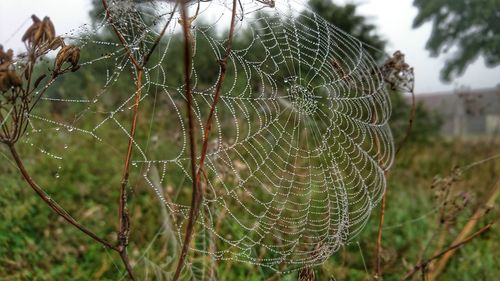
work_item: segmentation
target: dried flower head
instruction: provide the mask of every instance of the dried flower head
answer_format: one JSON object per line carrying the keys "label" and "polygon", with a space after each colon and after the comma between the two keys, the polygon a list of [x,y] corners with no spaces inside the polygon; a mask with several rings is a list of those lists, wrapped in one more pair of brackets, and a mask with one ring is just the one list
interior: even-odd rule
{"label": "dried flower head", "polygon": [[7,52],[4,52],[3,46],[0,45],[0,92],[5,92],[14,87],[18,87],[22,85],[21,78],[17,74],[11,67],[13,58],[13,53],[12,49],[8,49]]}
{"label": "dried flower head", "polygon": [[[22,135],[26,132],[29,122],[29,118],[26,118],[47,90],[49,85],[60,76],[69,71],[76,71],[79,67],[78,63],[80,55],[80,51],[76,46],[70,45],[66,45],[63,38],[55,35],[55,27],[47,16],[41,20],[33,14],[32,18],[33,22],[31,26],[27,29],[22,38],[26,47],[26,52],[15,58],[12,50],[3,51],[5,49],[0,44],[0,142],[11,145],[17,142]],[[39,87],[47,76],[45,72],[34,78],[36,66],[49,51],[60,49],[55,60],[54,69],[50,78],[45,84],[47,86],[40,89]],[[16,67],[14,61],[18,62]]]}
{"label": "dried flower head", "polygon": [[0,71],[0,92],[4,92],[9,90],[9,89],[18,87],[22,86],[22,82],[20,77],[19,77],[15,71],[9,70],[7,71]]}
{"label": "dried flower head", "polygon": [[13,58],[13,51],[12,49],[8,49],[7,52],[4,52],[4,49],[2,45],[0,45],[0,70],[6,70],[11,65]]}
{"label": "dried flower head", "polygon": [[386,83],[394,90],[399,89],[409,92],[413,92],[414,80],[414,72],[413,68],[409,66],[409,64],[405,62],[405,55],[400,51],[396,51],[393,56],[386,60],[380,70]]}
{"label": "dried flower head", "polygon": [[[73,45],[68,45],[61,48],[56,57],[54,65],[54,73],[57,74],[64,72],[68,70],[74,71],[78,70],[79,66],[78,64],[80,56],[80,52],[79,48]],[[63,66],[66,62],[70,64],[71,66],[67,68],[63,69]]]}
{"label": "dried flower head", "polygon": [[55,30],[54,26],[49,17],[45,17],[41,21],[36,15],[32,15],[31,17],[33,21],[32,25],[26,31],[21,40],[24,41],[30,49],[34,50],[43,45],[48,44],[55,38]]}

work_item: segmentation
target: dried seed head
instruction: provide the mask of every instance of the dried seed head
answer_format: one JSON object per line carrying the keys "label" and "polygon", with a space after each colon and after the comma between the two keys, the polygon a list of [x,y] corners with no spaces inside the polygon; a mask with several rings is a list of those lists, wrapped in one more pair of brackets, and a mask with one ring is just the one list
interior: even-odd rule
{"label": "dried seed head", "polygon": [[405,61],[405,55],[400,51],[396,51],[393,56],[386,60],[386,61],[380,69],[386,83],[394,90],[398,89],[398,88],[409,92],[413,91],[414,78],[414,74],[413,69]]}
{"label": "dried seed head", "polygon": [[5,53],[2,45],[0,45],[0,71],[4,71],[8,70],[10,65],[11,65],[13,58],[13,51],[12,49],[8,49]]}
{"label": "dried seed head", "polygon": [[42,22],[37,16],[33,15],[32,16],[33,23],[27,30],[23,36],[22,39],[31,49],[35,49],[45,44],[49,44],[55,37],[55,30],[54,26],[49,17],[44,17]]}
{"label": "dried seed head", "polygon": [[9,70],[5,71],[0,71],[0,92],[5,92],[14,87],[19,87],[22,85],[22,81],[15,71]]}
{"label": "dried seed head", "polygon": [[5,53],[2,45],[0,45],[0,92],[5,92],[14,87],[18,87],[22,85],[21,78],[17,74],[11,67],[13,57],[13,53],[12,49],[8,49]]}
{"label": "dried seed head", "polygon": [[71,64],[71,71],[76,71],[79,67],[78,63],[79,61],[80,56],[80,52],[79,48],[73,45],[68,45],[61,48],[56,57],[54,67],[54,72],[56,73],[60,73],[62,69],[63,64],[67,62]]}

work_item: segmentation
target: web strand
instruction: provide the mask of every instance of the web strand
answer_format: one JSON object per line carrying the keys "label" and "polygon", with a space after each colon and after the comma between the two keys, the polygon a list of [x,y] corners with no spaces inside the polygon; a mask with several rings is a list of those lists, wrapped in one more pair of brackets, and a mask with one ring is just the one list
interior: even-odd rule
{"label": "web strand", "polygon": [[[234,44],[227,61],[227,71],[219,102],[215,111],[202,182],[204,196],[191,251],[196,254],[207,255],[214,260],[230,260],[250,263],[281,272],[320,264],[341,247],[355,238],[366,224],[372,210],[381,199],[386,187],[384,172],[391,166],[394,154],[393,139],[387,122],[392,110],[382,75],[362,43],[341,31],[307,9],[298,9],[295,2],[279,1],[274,8],[262,8],[262,3],[243,1],[239,11]],[[123,139],[129,139],[128,131],[133,105],[134,92],[121,87],[123,81],[130,80],[133,67],[127,57],[128,50],[141,57],[155,41],[160,26],[172,16],[173,4],[163,1],[138,4],[131,1],[110,1],[118,29],[124,34],[128,49],[113,41],[96,39],[110,30],[105,20],[77,38],[82,50],[95,49],[103,53],[82,59],[82,70],[104,68],[106,75],[96,78],[99,89],[93,93],[67,94],[50,93],[40,101],[51,106],[72,104],[71,111],[58,118],[37,112],[30,115],[30,142],[36,144],[41,132],[49,131],[75,143],[95,142],[96,153],[105,153],[111,157],[123,154]],[[184,191],[193,180],[190,170],[187,125],[183,115],[184,87],[179,70],[180,27],[178,14],[174,14],[173,19],[144,72],[140,108],[148,121],[137,126],[138,137],[133,143],[132,175],[151,188],[169,212],[177,232],[177,237],[181,242],[189,213],[189,194]],[[228,11],[223,0],[202,4],[199,15],[192,25],[193,53],[191,69],[194,121],[198,136],[203,136],[206,129],[204,122],[213,101],[213,93],[220,75],[218,62],[225,52],[226,41],[223,29],[217,26],[225,15],[212,19],[210,11]],[[60,172],[64,177],[65,155],[72,153],[69,149],[53,147],[45,152],[63,166]],[[218,220],[219,214],[226,214],[223,221]]]}

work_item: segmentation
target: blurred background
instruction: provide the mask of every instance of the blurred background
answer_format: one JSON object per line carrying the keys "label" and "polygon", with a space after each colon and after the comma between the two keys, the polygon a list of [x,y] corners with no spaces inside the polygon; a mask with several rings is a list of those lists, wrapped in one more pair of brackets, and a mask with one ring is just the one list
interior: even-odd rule
{"label": "blurred background", "polygon": [[[387,198],[382,254],[383,280],[397,280],[415,264],[444,249],[464,232],[470,233],[498,216],[498,194],[500,174],[500,0],[494,0],[375,0],[353,1],[310,0],[303,3],[330,22],[372,47],[369,52],[381,63],[397,50],[401,50],[415,71],[415,97],[417,104],[412,133],[399,154],[388,177]],[[65,224],[38,199],[20,177],[4,147],[0,151],[0,280],[120,280],[124,277],[120,262],[109,252]],[[95,153],[97,147],[87,143],[72,143],[79,153],[72,153],[72,166],[60,171],[42,153],[26,154],[33,175],[71,214],[114,239],[116,205],[108,203],[117,199],[117,190],[107,187],[108,182],[119,181],[112,169],[100,168],[102,162],[120,160]],[[81,27],[94,25],[102,8],[97,0],[75,0],[69,1],[1,0],[0,44],[19,53],[25,48],[20,38],[31,23],[31,15],[50,16],[59,34],[73,35],[82,31]],[[143,280],[169,280],[168,268],[173,261],[166,246],[170,237],[159,230],[161,222],[154,214],[162,210],[149,188],[137,182],[132,197],[132,226],[142,226],[132,234],[131,261],[149,269]],[[314,270],[316,280],[375,280],[375,243],[379,217],[377,209],[357,241],[343,247],[326,262]],[[499,231],[494,229],[462,247],[452,257],[435,280],[495,280],[500,276]],[[99,78],[106,75],[105,70],[86,68],[78,76],[63,80],[51,90],[54,96],[70,99],[98,89]],[[217,280],[298,280],[297,272],[278,277],[250,266],[236,263],[220,263],[215,270]],[[411,94],[395,91],[391,96],[393,107],[391,125],[397,144],[404,138],[411,109]],[[50,113],[50,119],[58,120],[64,111],[79,110],[70,103],[63,105],[55,103],[41,108]],[[129,81],[118,81],[117,88],[126,88]],[[153,245],[145,254],[140,249]],[[166,193],[171,192],[172,186],[165,186]],[[59,172],[69,175],[59,179]],[[106,100],[112,105],[118,100]],[[76,90],[67,91],[76,85]]]}

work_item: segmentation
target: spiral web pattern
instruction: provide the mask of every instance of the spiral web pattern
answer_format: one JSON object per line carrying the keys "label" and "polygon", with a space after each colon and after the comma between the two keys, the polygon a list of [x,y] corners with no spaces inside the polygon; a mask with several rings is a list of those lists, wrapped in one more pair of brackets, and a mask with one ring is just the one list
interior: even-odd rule
{"label": "spiral web pattern", "polygon": [[[267,267],[278,272],[311,266],[323,262],[342,245],[352,240],[362,229],[385,190],[385,171],[390,167],[394,153],[392,136],[387,122],[390,115],[389,97],[377,64],[366,52],[362,43],[307,10],[298,10],[293,2],[276,3],[275,8],[265,7],[259,2],[247,1],[239,11],[234,46],[229,56],[226,77],[215,113],[202,180],[204,198],[196,227],[191,253],[209,257],[214,260],[236,260]],[[182,43],[179,34],[179,15],[175,14],[153,61],[145,68],[144,94],[140,106],[141,118],[146,121],[139,123],[132,172],[150,186],[169,211],[181,242],[189,213],[191,176],[188,143],[189,139],[184,112],[185,93],[179,69],[182,55],[175,46]],[[32,128],[28,142],[41,132],[62,139],[77,135],[78,139],[94,143],[105,153],[123,155],[130,125],[134,94],[130,77],[133,70],[122,45],[108,41],[95,40],[93,34],[109,33],[109,24],[106,19],[77,40],[82,47],[103,50],[99,57],[85,58],[81,66],[106,69],[107,77],[99,77],[101,88],[83,97],[59,96],[54,92],[43,98],[44,103],[61,105],[67,103],[78,104],[59,119],[34,112],[30,118]],[[220,74],[219,61],[225,53],[226,40],[218,27],[230,12],[227,7],[230,3],[214,1],[202,6],[190,34],[193,41],[192,83],[197,142],[201,144],[206,120]],[[130,48],[135,54],[142,55],[153,42],[158,30],[170,17],[173,5],[163,2],[136,3],[125,1],[119,4],[112,2],[111,8]],[[64,155],[70,153],[65,145],[41,150],[64,166]],[[210,14],[214,9],[225,13],[210,24]],[[118,87],[118,80],[130,80],[130,88],[125,90]],[[192,15],[196,8],[194,4],[190,9]],[[114,102],[107,100],[112,94]]]}

